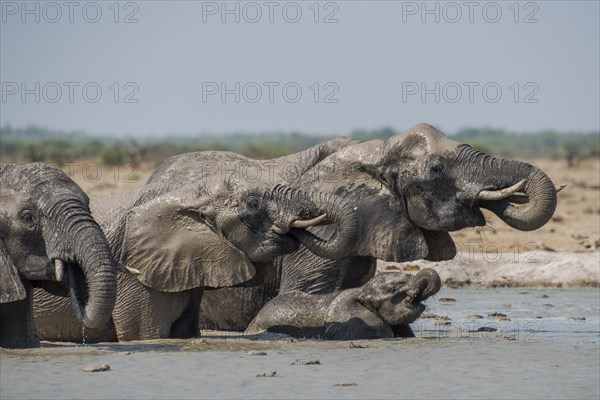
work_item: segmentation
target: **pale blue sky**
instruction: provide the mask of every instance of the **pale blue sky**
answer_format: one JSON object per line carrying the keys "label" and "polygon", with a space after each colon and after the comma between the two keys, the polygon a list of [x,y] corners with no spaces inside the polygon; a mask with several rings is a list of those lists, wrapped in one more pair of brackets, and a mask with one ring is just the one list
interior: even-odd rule
{"label": "pale blue sky", "polygon": [[[48,6],[45,2],[27,1],[33,14],[23,13],[22,1],[1,1],[0,76],[2,87],[0,122],[20,126],[34,124],[50,128],[115,134],[214,133],[277,131],[346,134],[357,128],[373,129],[388,125],[400,130],[420,122],[430,122],[449,134],[463,127],[490,126],[514,131],[557,130],[599,130],[600,62],[599,1],[548,1],[526,2],[472,2],[472,17],[465,2],[426,2],[433,14],[423,14],[422,2],[366,1],[320,2],[318,20],[315,24],[315,2],[272,2],[273,22],[269,22],[269,6],[264,2],[228,2],[228,8],[239,8],[240,23],[234,22],[235,14],[221,15],[222,2],[180,1],[151,1],[121,2],[116,24],[114,1],[74,2],[71,24],[69,10],[62,0]],[[232,92],[225,97],[206,91],[220,89],[221,83],[234,92],[239,81],[239,104]],[[263,16],[254,24],[247,21],[256,17],[257,4]],[[124,95],[128,94],[138,103],[124,103]],[[297,9],[303,12],[298,22],[292,24]],[[302,96],[293,103],[297,88],[302,89]],[[327,14],[338,23],[323,23]],[[93,104],[98,86],[103,95]],[[138,23],[122,23],[127,15]],[[263,96],[252,104],[260,87]],[[96,19],[96,3],[103,14]],[[324,103],[327,95],[338,103]],[[273,102],[269,102],[269,87],[273,90]],[[22,98],[22,88],[32,91]],[[74,100],[69,102],[69,84]],[[320,99],[314,100],[317,85]],[[430,90],[423,100],[422,89]],[[35,23],[37,6],[40,21]],[[87,99],[82,91],[87,83]],[[116,86],[120,96],[115,103]]]}

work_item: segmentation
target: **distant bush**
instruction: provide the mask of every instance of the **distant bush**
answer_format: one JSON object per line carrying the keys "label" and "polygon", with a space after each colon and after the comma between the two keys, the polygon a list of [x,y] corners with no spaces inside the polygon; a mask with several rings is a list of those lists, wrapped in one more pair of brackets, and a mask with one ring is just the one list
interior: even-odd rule
{"label": "distant bush", "polygon": [[123,151],[122,151],[116,146],[109,147],[104,147],[100,154],[100,159],[103,164],[108,165],[123,165],[126,161],[126,157]]}
{"label": "distant bush", "polygon": [[27,162],[35,162],[44,161],[43,145],[39,143],[31,141],[23,143],[19,150],[19,154],[20,158]]}
{"label": "distant bush", "polygon": [[[80,132],[60,132],[37,127],[29,127],[16,129],[8,125],[0,128],[0,155],[5,159],[28,162],[37,161],[46,161],[59,164],[82,158],[87,159],[99,159],[104,165],[121,165],[131,162],[149,162],[158,165],[170,156],[187,152],[214,150],[236,152],[252,158],[261,159],[275,158],[299,151],[332,138],[332,135],[312,135],[295,132],[289,133],[281,132],[250,134],[178,136],[174,135],[133,140],[112,136],[90,136]],[[542,131],[535,133],[508,133],[502,130],[486,128],[469,128],[461,130],[451,137],[460,142],[469,144],[475,148],[488,154],[512,158],[527,158],[535,157],[571,159],[575,160],[584,157],[600,157],[600,132],[591,133]],[[380,129],[353,131],[350,136],[359,140],[386,139],[399,132],[390,127],[385,127]]]}

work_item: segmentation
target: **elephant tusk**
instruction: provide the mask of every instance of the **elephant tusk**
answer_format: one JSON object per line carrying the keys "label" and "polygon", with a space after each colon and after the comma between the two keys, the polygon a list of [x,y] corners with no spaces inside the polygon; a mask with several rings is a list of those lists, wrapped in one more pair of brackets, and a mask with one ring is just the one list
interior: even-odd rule
{"label": "elephant tusk", "polygon": [[[519,192],[517,192],[507,198],[508,201],[515,204],[525,204],[529,202],[529,198],[527,194]],[[555,189],[556,193],[560,192],[562,190],[568,185],[563,183],[556,188]]]}
{"label": "elephant tusk", "polygon": [[478,196],[479,200],[489,200],[493,201],[505,199],[513,195],[524,187],[527,180],[523,179],[516,184],[510,187],[498,190],[490,191],[492,190],[484,190],[480,192]]}
{"label": "elephant tusk", "polygon": [[139,275],[141,272],[139,270],[128,267],[123,264],[119,262],[118,264],[117,262],[117,270],[119,271],[133,275]]}
{"label": "elephant tusk", "polygon": [[56,280],[63,283],[66,275],[66,268],[65,264],[62,260],[58,258],[54,260],[55,276]]}
{"label": "elephant tusk", "polygon": [[295,228],[306,229],[306,228],[319,225],[322,222],[327,218],[327,214],[323,214],[315,218],[308,220],[295,220],[291,222],[290,226],[291,228]]}

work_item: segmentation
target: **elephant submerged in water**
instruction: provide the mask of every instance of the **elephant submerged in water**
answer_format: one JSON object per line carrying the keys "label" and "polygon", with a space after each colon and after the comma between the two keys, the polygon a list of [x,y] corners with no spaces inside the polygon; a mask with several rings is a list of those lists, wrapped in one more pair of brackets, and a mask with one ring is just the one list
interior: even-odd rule
{"label": "elephant submerged in water", "polygon": [[39,339],[34,323],[32,305],[32,292],[34,287],[71,295],[65,301],[65,305],[78,323],[90,327],[102,327],[110,319],[116,296],[116,271],[118,267],[104,234],[90,213],[87,196],[76,183],[60,170],[43,163],[25,164],[3,164],[0,170],[0,347],[39,347]]}
{"label": "elephant submerged in water", "polygon": [[[125,265],[139,270],[139,276],[119,274],[117,298],[110,325],[104,329],[83,331],[62,298],[39,291],[35,293],[34,310],[41,337],[47,340],[76,341],[118,341],[174,337],[191,337],[199,335],[199,309],[204,289],[245,285],[255,285],[272,281],[275,276],[274,258],[295,251],[301,244],[324,257],[338,258],[346,254],[358,235],[358,223],[353,210],[339,198],[328,194],[308,192],[279,185],[248,184],[229,180],[209,181],[175,188],[161,184],[149,185],[129,193],[92,197],[92,210],[105,230],[115,257]],[[338,236],[329,240],[321,240],[306,229],[322,223],[338,226]]]}
{"label": "elephant submerged in water", "polygon": [[[261,177],[278,180],[298,189],[332,193],[342,198],[354,208],[358,216],[360,236],[344,258],[333,260],[322,258],[302,247],[293,253],[276,259],[277,275],[275,282],[250,288],[226,288],[207,292],[202,304],[202,323],[204,327],[231,330],[244,330],[266,302],[279,294],[293,291],[320,294],[361,286],[374,276],[377,259],[396,262],[424,259],[435,261],[453,259],[457,250],[449,232],[487,224],[481,209],[488,209],[513,228],[526,231],[538,229],[552,217],[557,203],[556,188],[544,172],[532,165],[523,162],[493,157],[450,139],[429,124],[419,124],[398,135],[386,139],[360,142],[345,138],[337,138],[299,153],[273,160],[254,160],[229,152],[199,152],[173,156],[160,166],[149,179],[148,183],[167,182],[182,185],[222,173],[223,169],[243,173],[244,168],[262,172]],[[319,226],[309,230],[325,239],[336,235],[334,226]]]}
{"label": "elephant submerged in water", "polygon": [[425,309],[424,300],[437,293],[442,285],[439,276],[433,269],[424,269],[415,276],[399,272],[386,272],[378,274],[361,287],[324,294],[310,294],[298,291],[285,292],[266,303],[246,329],[246,333],[253,334],[265,331],[277,333],[283,333],[300,338],[312,338],[334,340],[347,340],[370,339],[414,336],[409,324],[415,321]]}

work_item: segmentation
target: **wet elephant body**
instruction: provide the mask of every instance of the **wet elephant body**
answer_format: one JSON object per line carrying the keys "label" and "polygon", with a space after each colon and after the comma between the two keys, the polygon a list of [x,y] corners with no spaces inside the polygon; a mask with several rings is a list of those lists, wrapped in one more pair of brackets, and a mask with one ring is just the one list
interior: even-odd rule
{"label": "wet elephant body", "polygon": [[101,328],[109,321],[116,299],[116,273],[118,264],[113,257],[105,235],[91,215],[88,204],[89,199],[77,184],[61,171],[45,163],[7,164],[1,166],[0,175],[0,347],[33,347],[39,345],[39,338],[34,323],[32,305],[32,293],[35,287],[69,296],[65,302],[74,319],[83,326]]}
{"label": "wet elephant body", "polygon": [[[324,257],[341,257],[356,239],[357,221],[353,211],[341,199],[328,194],[308,192],[283,186],[215,179],[204,183],[179,186],[157,183],[121,195],[99,196],[92,203],[105,231],[115,257],[124,264],[139,271],[137,276],[118,274],[119,287],[111,326],[105,330],[80,332],[77,321],[60,306],[65,300],[41,291],[35,294],[34,309],[42,337],[47,340],[90,341],[101,338],[116,339],[120,341],[174,337],[191,337],[199,335],[199,307],[205,288],[260,285],[272,281],[276,273],[274,260],[281,255],[295,251],[301,244]],[[308,227],[323,223],[337,226],[337,235],[328,241],[306,232]]]}
{"label": "wet elephant body", "polygon": [[[265,302],[279,294],[294,290],[310,293],[325,293],[361,286],[375,274],[375,260],[399,262],[421,259],[436,261],[452,259],[457,251],[449,232],[469,227],[484,226],[486,222],[481,209],[489,209],[514,229],[534,230],[544,225],[552,216],[556,207],[556,191],[552,182],[541,170],[527,163],[493,157],[450,139],[429,124],[419,124],[400,134],[384,140],[373,140],[361,143],[347,138],[339,138],[297,154],[273,160],[251,160],[233,153],[219,152],[199,152],[170,157],[150,178],[149,182],[189,182],[215,174],[205,167],[217,160],[227,160],[228,166],[249,163],[268,171],[270,163],[288,167],[272,169],[274,175],[294,188],[332,193],[346,201],[357,212],[360,236],[346,256],[334,261],[314,255],[303,248],[281,258],[276,282],[260,288],[227,288],[211,291],[202,303],[204,327],[240,330],[253,318]],[[335,234],[335,229],[329,226],[317,226],[308,230],[322,237]],[[224,318],[220,315],[239,315],[239,319]],[[289,167],[290,163],[297,163],[294,168]]]}
{"label": "wet elephant body", "polygon": [[360,287],[324,294],[313,294],[297,291],[291,291],[280,294],[264,306],[246,329],[246,333],[258,333],[264,331],[287,334],[299,338],[312,338],[334,340],[347,340],[370,339],[413,336],[409,324],[415,321],[425,309],[422,302],[439,291],[441,284],[438,274],[430,269],[424,269],[415,276],[408,274],[396,272],[381,273]]}

